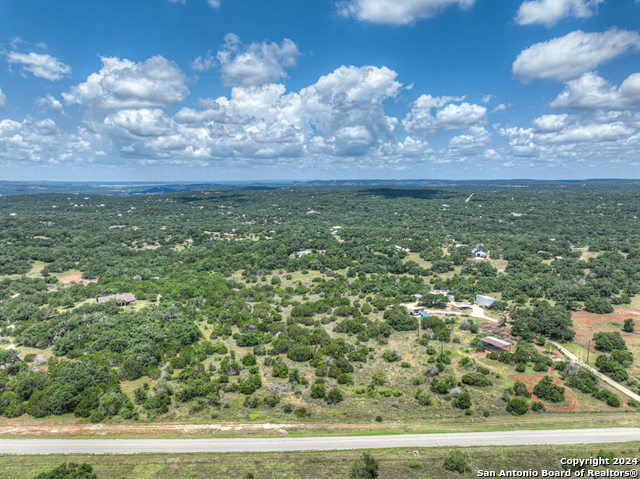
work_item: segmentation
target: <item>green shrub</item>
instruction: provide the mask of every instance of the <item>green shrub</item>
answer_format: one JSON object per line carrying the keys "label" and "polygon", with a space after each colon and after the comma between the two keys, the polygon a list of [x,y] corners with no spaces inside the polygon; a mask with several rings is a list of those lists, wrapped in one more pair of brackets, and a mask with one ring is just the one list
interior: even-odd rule
{"label": "green shrub", "polygon": [[317,399],[321,399],[325,397],[326,396],[326,392],[325,385],[316,383],[311,388],[310,394],[312,398]]}
{"label": "green shrub", "polygon": [[291,404],[288,403],[283,406],[283,412],[287,414],[289,414],[293,412],[294,408]]}
{"label": "green shrub", "polygon": [[432,406],[435,402],[431,399],[431,395],[424,390],[422,389],[418,389],[415,395],[415,397],[418,403],[422,406]]}
{"label": "green shrub", "polygon": [[383,397],[392,397],[393,394],[391,390],[389,389],[381,389],[379,392],[379,394]]}
{"label": "green shrub", "polygon": [[334,405],[342,401],[343,399],[343,395],[341,391],[337,388],[332,388],[329,392],[325,397],[325,401],[330,405]]}
{"label": "green shrub", "polygon": [[295,410],[294,415],[299,418],[303,418],[308,416],[309,415],[306,408],[302,407]]}
{"label": "green shrub", "polygon": [[350,474],[351,478],[356,479],[372,479],[378,477],[379,473],[379,465],[377,461],[369,454],[365,452],[362,454],[362,458],[352,463],[351,468]]}
{"label": "green shrub", "polygon": [[421,463],[419,461],[415,460],[411,460],[409,463],[409,468],[414,469],[421,469],[422,467]]}
{"label": "green shrub", "polygon": [[512,389],[514,390],[516,396],[524,397],[529,398],[531,397],[531,393],[528,390],[525,384],[519,381],[516,381]]}
{"label": "green shrub", "polygon": [[549,366],[544,362],[539,361],[535,363],[533,369],[536,372],[548,372],[549,368]]}
{"label": "green shrub", "polygon": [[36,354],[34,353],[29,353],[31,354],[26,354],[23,359],[24,362],[26,363],[30,363],[34,362],[36,358]]}
{"label": "green shrub", "polygon": [[251,366],[255,366],[257,363],[256,355],[255,355],[251,353],[247,353],[246,355],[242,357],[241,362],[244,366],[248,367]]}
{"label": "green shrub", "polygon": [[407,362],[402,362],[401,365],[402,368],[411,368],[411,364]]}
{"label": "green shrub", "polygon": [[34,478],[37,479],[97,479],[98,475],[94,474],[92,466],[86,463],[81,464],[69,463],[64,463],[50,471],[41,473]]}
{"label": "green shrub", "polygon": [[492,385],[492,382],[485,376],[481,374],[475,373],[465,374],[462,378],[462,383],[473,386],[478,387],[487,387]]}
{"label": "green shrub", "polygon": [[529,406],[527,399],[520,397],[513,397],[508,400],[507,407],[507,411],[511,413],[512,415],[517,416],[523,415],[527,413]]}
{"label": "green shrub", "polygon": [[593,340],[595,341],[595,348],[599,351],[610,352],[615,349],[622,350],[626,350],[627,348],[626,344],[619,332],[598,332],[594,334]]}
{"label": "green shrub", "polygon": [[379,386],[386,384],[387,380],[387,376],[385,372],[384,371],[381,371],[374,373],[372,377],[372,383]]}
{"label": "green shrub", "polygon": [[337,379],[337,383],[343,385],[352,385],[354,382],[352,376],[348,374],[343,373],[339,375]]}
{"label": "green shrub", "polygon": [[544,410],[545,407],[543,403],[539,402],[533,402],[531,409],[536,412],[540,412],[540,411]]}
{"label": "green shrub", "polygon": [[598,314],[608,314],[614,312],[613,308],[607,299],[596,296],[592,296],[585,300],[585,307],[588,312]]}
{"label": "green shrub", "polygon": [[381,423],[379,422],[383,422],[383,420],[382,416],[378,415],[377,417],[376,415],[375,421]]}
{"label": "green shrub", "polygon": [[245,398],[244,403],[243,403],[245,407],[253,409],[257,408],[260,404],[260,400],[256,397],[252,396],[249,396]]}
{"label": "green shrub", "polygon": [[289,349],[287,352],[287,357],[293,361],[299,362],[303,362],[308,361],[313,357],[313,352],[310,347],[305,345],[306,346],[301,346],[294,348]]}
{"label": "green shrub", "polygon": [[623,330],[623,331],[627,332],[632,333],[635,331],[635,323],[633,319],[629,318],[624,321]]}
{"label": "green shrub", "polygon": [[524,373],[526,370],[526,364],[522,362],[516,365],[516,371],[519,372]]}
{"label": "green shrub", "polygon": [[402,355],[396,351],[394,350],[386,350],[383,354],[383,359],[388,362],[393,362],[398,361],[402,359]]}
{"label": "green shrub", "polygon": [[264,397],[264,404],[272,408],[276,406],[280,403],[280,397],[276,394],[272,394]]}
{"label": "green shrub", "polygon": [[533,393],[539,398],[555,403],[559,403],[565,401],[565,388],[559,387],[553,383],[553,379],[549,376],[544,376],[533,389]]}
{"label": "green shrub", "polygon": [[592,393],[595,398],[605,402],[609,406],[617,408],[621,406],[621,401],[616,395],[606,389],[602,389]]}
{"label": "green shrub", "polygon": [[458,395],[454,400],[453,403],[454,407],[458,408],[459,409],[468,409],[470,408],[472,404],[471,400],[471,396],[468,392],[464,392],[459,394]]}
{"label": "green shrub", "polygon": [[456,385],[455,377],[451,375],[448,375],[442,379],[434,378],[431,382],[430,390],[435,393],[440,394],[448,394],[451,389]]}
{"label": "green shrub", "polygon": [[470,461],[470,457],[458,450],[454,450],[446,457],[443,464],[443,468],[450,471],[456,471],[462,474],[471,472]]}

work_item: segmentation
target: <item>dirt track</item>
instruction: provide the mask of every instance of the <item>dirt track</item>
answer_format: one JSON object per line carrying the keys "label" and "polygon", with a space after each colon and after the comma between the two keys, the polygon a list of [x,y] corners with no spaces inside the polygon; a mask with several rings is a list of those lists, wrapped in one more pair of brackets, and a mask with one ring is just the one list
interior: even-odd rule
{"label": "dirt track", "polygon": [[[572,402],[569,406],[559,407],[550,405],[542,401],[533,394],[533,387],[546,375],[542,374],[539,375],[530,376],[524,375],[518,375],[514,376],[514,381],[519,381],[525,384],[528,391],[532,393],[532,400],[541,402],[549,409],[560,411],[573,411],[579,409],[579,404],[575,396],[572,391],[565,387],[565,392]],[[564,387],[563,382],[553,374],[556,369],[552,368],[549,374],[554,378],[554,382],[557,386]]]}

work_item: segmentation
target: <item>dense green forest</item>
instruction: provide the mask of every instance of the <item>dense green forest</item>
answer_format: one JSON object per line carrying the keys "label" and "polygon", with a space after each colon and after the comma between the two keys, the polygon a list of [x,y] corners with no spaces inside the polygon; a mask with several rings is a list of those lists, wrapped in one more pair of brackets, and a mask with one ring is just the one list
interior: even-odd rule
{"label": "dense green forest", "polygon": [[[76,193],[0,196],[0,371],[0,413],[12,418],[26,413],[37,418],[68,413],[93,420],[154,418],[178,411],[233,419],[244,411],[294,413],[300,419],[319,410],[352,403],[372,405],[373,416],[391,404],[403,418],[415,411],[465,411],[469,414],[518,414],[544,409],[509,377],[516,372],[548,373],[552,355],[540,352],[547,339],[569,342],[575,337],[572,314],[580,310],[607,315],[615,305],[630,304],[640,290],[640,188],[636,185],[529,185],[412,187],[227,189],[123,196]],[[403,305],[420,301],[429,308],[442,309],[448,297],[428,294],[432,290],[445,290],[459,302],[473,302],[478,293],[493,296],[492,314],[519,344],[512,353],[485,355],[477,318],[439,316],[414,318]],[[638,384],[631,374],[633,355],[619,332],[594,337],[600,370],[637,392]],[[554,367],[569,388],[612,407],[621,407],[621,401],[586,370],[563,362]],[[559,404],[567,399],[548,375],[537,383],[537,398]],[[122,309],[115,299],[98,305],[97,296],[134,293],[137,302]],[[477,261],[473,252],[478,246],[490,254],[489,261]]]}

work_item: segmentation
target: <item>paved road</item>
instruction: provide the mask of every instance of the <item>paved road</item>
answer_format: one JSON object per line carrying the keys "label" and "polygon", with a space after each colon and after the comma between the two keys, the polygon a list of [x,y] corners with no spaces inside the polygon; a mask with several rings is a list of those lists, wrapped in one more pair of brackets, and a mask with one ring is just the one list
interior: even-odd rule
{"label": "paved road", "polygon": [[418,434],[373,436],[283,438],[182,439],[32,439],[0,440],[0,454],[109,454],[216,452],[263,452],[361,449],[397,447],[417,447],[511,445],[576,444],[608,443],[640,441],[640,428],[613,428],[611,429],[593,429],[538,431],[521,431],[437,434]]}
{"label": "paved road", "polygon": [[560,349],[563,353],[573,361],[592,372],[599,378],[613,387],[617,389],[625,394],[630,397],[640,402],[640,396],[634,393],[609,377],[601,373],[587,364],[557,342],[556,341],[548,340],[550,342]]}

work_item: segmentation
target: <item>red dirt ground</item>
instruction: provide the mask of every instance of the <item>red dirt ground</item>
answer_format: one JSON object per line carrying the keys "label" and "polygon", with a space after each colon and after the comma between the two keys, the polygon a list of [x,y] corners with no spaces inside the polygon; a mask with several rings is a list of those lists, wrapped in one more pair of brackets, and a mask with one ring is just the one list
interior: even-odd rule
{"label": "red dirt ground", "polygon": [[[532,392],[534,387],[544,376],[543,374],[531,376],[523,375],[516,375],[512,378],[516,381],[519,381],[525,384],[528,391],[532,393],[532,400],[541,402]],[[543,402],[544,405],[549,409],[560,411],[572,411],[579,408],[579,404],[573,393],[569,389],[565,387],[565,392],[572,402],[569,406],[561,407],[551,406]],[[551,368],[549,375],[553,377],[555,385],[563,387],[564,385],[562,381],[554,375],[555,368]]]}
{"label": "red dirt ground", "polygon": [[573,328],[576,332],[575,341],[584,344],[593,338],[594,333],[599,331],[610,332],[620,332],[626,341],[636,342],[640,341],[640,333],[626,333],[619,327],[609,324],[613,322],[623,324],[625,319],[632,318],[638,324],[640,324],[640,311],[622,306],[614,306],[614,313],[608,314],[599,314],[589,313],[584,310],[572,313]]}

